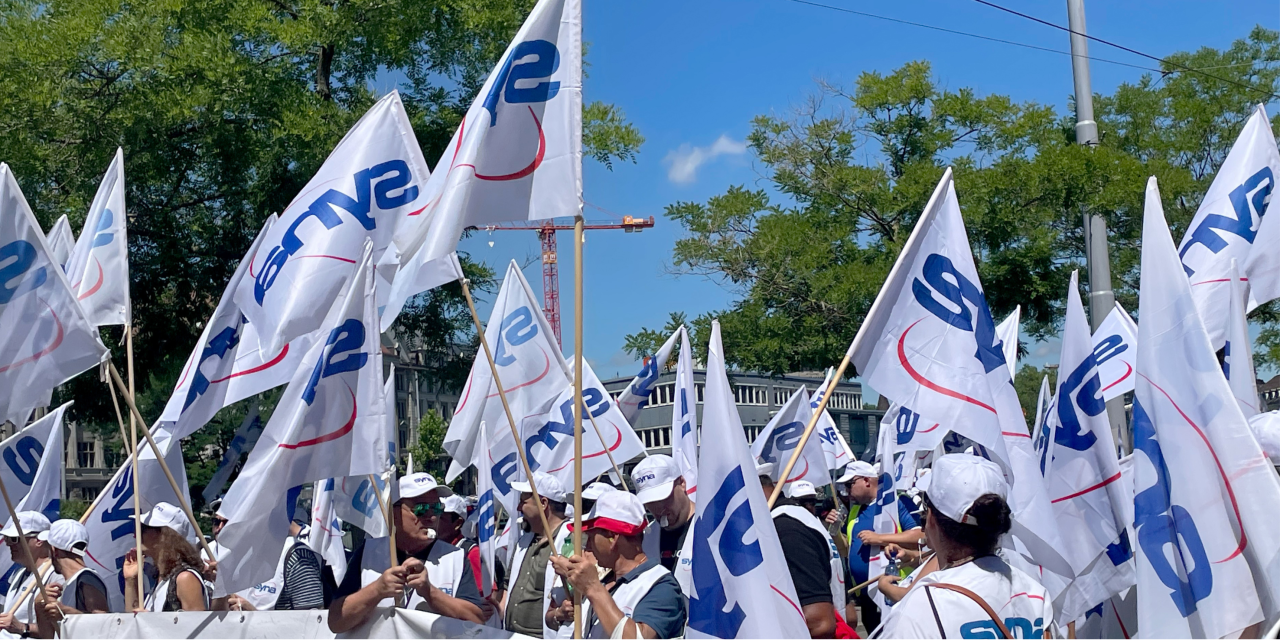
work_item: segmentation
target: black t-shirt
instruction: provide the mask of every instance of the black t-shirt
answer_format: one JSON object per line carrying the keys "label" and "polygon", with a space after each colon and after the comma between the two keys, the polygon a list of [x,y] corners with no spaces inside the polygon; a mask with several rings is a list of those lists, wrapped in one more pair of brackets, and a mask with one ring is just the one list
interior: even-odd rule
{"label": "black t-shirt", "polygon": [[[361,574],[362,559],[365,546],[363,542],[354,552],[348,563],[348,569],[334,596],[335,600],[352,594],[358,591],[364,586]],[[462,575],[452,595],[456,598],[463,600],[483,609],[485,600],[481,597],[470,563],[464,559]],[[451,547],[448,543],[438,540],[425,549],[412,555],[426,563],[433,546],[442,544]],[[410,555],[398,550],[398,563],[403,563]],[[387,545],[386,538],[380,538],[376,541]],[[455,553],[466,553],[458,549]]]}
{"label": "black t-shirt", "polygon": [[818,603],[834,603],[831,590],[831,552],[829,546],[821,535],[798,520],[786,515],[777,515],[773,519],[783,551],[801,606]]}
{"label": "black t-shirt", "polygon": [[678,555],[684,544],[692,519],[691,517],[684,525],[670,530],[659,527],[659,540],[660,560],[663,567],[670,571],[674,571],[678,562]]}

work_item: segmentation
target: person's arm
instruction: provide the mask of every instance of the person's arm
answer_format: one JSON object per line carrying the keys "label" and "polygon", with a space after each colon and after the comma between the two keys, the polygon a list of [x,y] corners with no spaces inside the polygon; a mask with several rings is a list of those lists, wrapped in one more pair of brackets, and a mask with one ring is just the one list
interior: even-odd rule
{"label": "person's arm", "polygon": [[[447,594],[431,583],[425,565],[418,558],[408,558],[403,566],[408,577],[406,584],[420,595],[433,612],[448,617],[481,624],[485,621],[481,608],[473,603]],[[467,587],[466,582],[469,578],[464,572],[462,583],[456,586],[460,589]]]}
{"label": "person's arm", "polygon": [[922,529],[914,528],[895,533],[887,534],[878,534],[871,531],[862,531],[857,535],[863,545],[878,546],[884,547],[889,544],[896,544],[905,549],[919,550],[920,540],[923,535]]}
{"label": "person's arm", "polygon": [[201,577],[189,571],[182,571],[174,577],[173,582],[181,609],[186,612],[197,612],[206,611],[208,606],[204,598],[204,585]]}
{"label": "person's arm", "polygon": [[[626,616],[616,604],[607,589],[599,580],[599,574],[595,563],[580,556],[565,558],[561,556],[552,556],[551,561],[557,573],[561,575],[590,602],[592,609],[607,634],[613,635],[618,624],[626,624],[620,635],[623,638],[643,638],[654,639],[658,637],[656,631],[644,623],[637,622]],[[583,629],[584,635],[590,630]]]}
{"label": "person's arm", "polygon": [[834,638],[836,630],[835,612],[833,604],[829,602],[820,602],[802,606],[802,609],[811,638]]}
{"label": "person's arm", "polygon": [[[396,566],[387,570],[374,582],[349,594],[336,598],[329,607],[328,623],[330,630],[336,633],[344,633],[362,624],[383,599],[396,598],[402,593],[406,583],[406,572],[404,566]],[[344,580],[344,587],[347,583],[347,579],[359,580],[360,565],[354,561],[360,556],[354,556]]]}
{"label": "person's arm", "polygon": [[286,562],[284,574],[284,584],[290,594],[290,604],[293,610],[311,610],[323,608],[324,590],[321,565],[318,556],[308,548],[299,546],[290,556]]}
{"label": "person's arm", "polygon": [[140,567],[135,549],[130,549],[126,554],[123,562],[121,572],[124,579],[124,610],[137,613],[144,612],[142,598],[144,594],[138,594],[138,574]]}

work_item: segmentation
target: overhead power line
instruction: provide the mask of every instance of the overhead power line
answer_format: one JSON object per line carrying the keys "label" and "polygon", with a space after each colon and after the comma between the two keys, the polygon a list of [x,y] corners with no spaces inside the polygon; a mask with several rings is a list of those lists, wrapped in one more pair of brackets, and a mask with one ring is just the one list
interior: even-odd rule
{"label": "overhead power line", "polygon": [[[962,36],[1039,51],[1071,56],[1069,51],[1055,49],[952,29],[869,13],[807,0],[788,0],[791,2],[884,21]],[[1086,56],[1090,60],[1159,73],[1161,69],[1108,59]]]}
{"label": "overhead power line", "polygon": [[[987,0],[974,0],[980,4],[1075,35],[1136,55],[1158,62],[1188,73],[1193,73],[1222,82],[1261,93],[1269,98],[1277,95],[1271,90],[1211,74],[1199,69],[1193,68],[1177,62],[1156,56],[1100,38],[1083,33],[1077,32],[1067,27],[996,4]],[[1157,71],[1165,73],[1162,69]]]}

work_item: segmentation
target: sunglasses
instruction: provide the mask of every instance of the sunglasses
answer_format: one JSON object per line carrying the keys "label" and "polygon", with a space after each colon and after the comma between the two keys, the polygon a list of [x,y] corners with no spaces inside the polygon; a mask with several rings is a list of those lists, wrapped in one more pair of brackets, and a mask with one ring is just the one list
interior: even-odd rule
{"label": "sunglasses", "polygon": [[413,514],[418,517],[423,517],[429,515],[439,516],[443,513],[445,508],[443,504],[439,503],[429,504],[423,503],[413,505],[411,509]]}

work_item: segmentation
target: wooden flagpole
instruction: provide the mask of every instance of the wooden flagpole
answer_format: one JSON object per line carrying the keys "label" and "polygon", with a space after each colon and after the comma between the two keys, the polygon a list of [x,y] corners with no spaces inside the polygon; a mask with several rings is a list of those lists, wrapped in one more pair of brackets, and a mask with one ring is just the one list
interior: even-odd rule
{"label": "wooden flagpole", "polygon": [[[149,428],[144,426],[141,431],[156,456],[160,466],[179,501],[179,505],[184,511],[196,533],[198,541],[203,549],[210,558],[217,558],[209,546],[201,529],[191,509],[188,496],[184,495],[170,469],[162,452],[153,438]],[[108,362],[110,374],[117,388],[123,393],[127,388],[113,362]],[[125,396],[126,403],[134,417],[145,425],[145,422],[132,397]],[[136,461],[140,452],[135,452],[135,497],[137,493],[137,484]],[[135,514],[140,518],[141,514]]]}
{"label": "wooden flagpole", "polygon": [[[575,398],[574,405],[574,526],[572,534],[574,554],[580,557],[583,552],[582,529],[582,417],[585,407],[582,397],[583,377],[583,261],[584,221],[580,214],[575,220],[574,226],[575,344],[574,393]],[[579,639],[583,637],[582,621],[582,594],[577,590],[573,590],[573,608],[574,612],[573,637]],[[608,446],[602,441],[602,445]]]}
{"label": "wooden flagpole", "polygon": [[[842,377],[856,348],[852,344],[844,356],[832,379],[831,383],[811,416],[797,447],[792,454],[768,500],[768,505],[771,509],[781,493],[788,477],[794,466],[801,455],[830,399],[834,394],[837,383]],[[855,346],[857,342],[855,337]]]}
{"label": "wooden flagpole", "polygon": [[[132,473],[135,539],[135,545],[139,569],[137,577],[138,587],[139,607],[145,591],[144,584],[144,576],[141,570],[143,558],[141,543],[142,528],[141,517],[138,465],[138,441],[137,418],[130,412],[130,440],[133,453],[132,460]],[[128,395],[131,402],[136,403],[134,380],[133,351],[133,327],[127,323],[124,327],[126,344],[128,387]],[[218,559],[210,553],[210,561]],[[113,402],[115,398],[113,393]]]}
{"label": "wooden flagpole", "polygon": [[559,551],[555,547],[552,531],[545,513],[541,508],[541,499],[533,480],[533,473],[528,463],[511,409],[485,334],[485,329],[482,325],[475,307],[469,288],[469,280],[461,277],[460,283],[477,331],[483,351],[487,360],[505,412],[518,456],[529,482],[534,501],[539,505],[539,511],[544,533],[551,551],[551,555],[559,555]]}
{"label": "wooden flagpole", "polygon": [[[137,446],[137,437],[136,422],[131,414],[130,423],[132,430],[132,439],[126,432],[115,388],[110,381],[106,381],[114,406],[118,423],[126,450],[131,457],[130,463],[132,467],[131,481],[133,488],[133,503],[135,515],[140,516],[140,501],[138,487]],[[135,517],[135,550],[140,563],[142,558],[141,541],[141,524],[140,517]],[[140,570],[137,578],[139,598],[145,592],[143,575]],[[86,517],[93,509],[85,512]],[[217,560],[211,556],[210,560]],[[126,332],[130,329],[126,326]]]}

